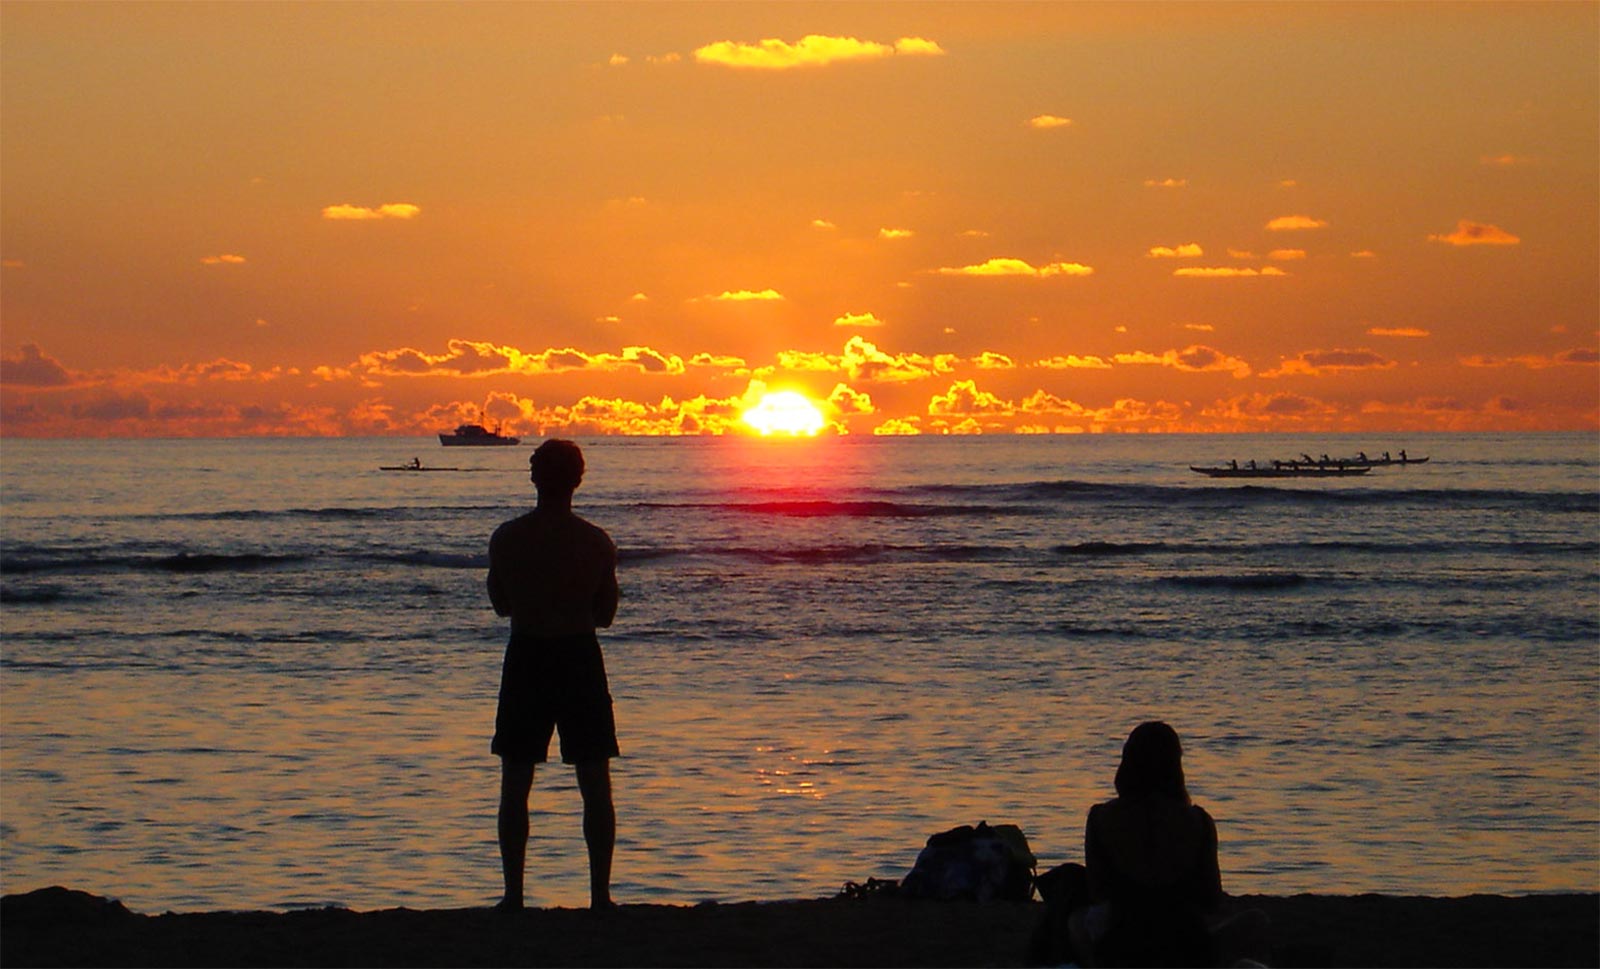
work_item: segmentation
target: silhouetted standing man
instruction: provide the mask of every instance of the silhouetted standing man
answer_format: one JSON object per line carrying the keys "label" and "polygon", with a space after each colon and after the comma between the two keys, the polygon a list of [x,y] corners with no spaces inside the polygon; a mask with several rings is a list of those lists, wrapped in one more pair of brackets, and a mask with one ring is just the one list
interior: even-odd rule
{"label": "silhouetted standing man", "polygon": [[609,881],[615,838],[615,814],[611,796],[609,759],[618,755],[611,699],[596,629],[611,626],[618,604],[615,545],[605,531],[574,514],[571,500],[585,473],[582,452],[571,440],[548,440],[530,456],[530,476],[538,495],[534,511],[500,525],[490,538],[488,592],[496,614],[511,618],[511,634],[504,661],[492,751],[503,760],[497,831],[506,887],[499,909],[521,910],[529,823],[528,804],[536,764],[546,761],[552,732],[559,730],[562,762],[574,764],[583,803],[583,829],[589,856],[592,909],[610,908]]}

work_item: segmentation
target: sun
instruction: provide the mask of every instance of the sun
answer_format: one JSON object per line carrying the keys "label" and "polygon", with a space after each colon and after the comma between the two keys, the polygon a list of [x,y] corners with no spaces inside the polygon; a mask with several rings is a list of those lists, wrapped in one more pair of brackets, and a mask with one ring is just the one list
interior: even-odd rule
{"label": "sun", "polygon": [[742,420],[763,435],[816,436],[827,422],[820,410],[806,395],[796,391],[778,391],[764,394],[758,402],[742,414]]}

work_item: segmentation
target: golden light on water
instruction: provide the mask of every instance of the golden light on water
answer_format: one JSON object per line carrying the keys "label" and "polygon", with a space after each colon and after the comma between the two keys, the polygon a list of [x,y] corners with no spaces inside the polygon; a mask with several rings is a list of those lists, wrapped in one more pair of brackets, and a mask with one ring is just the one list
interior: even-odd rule
{"label": "golden light on water", "polygon": [[782,435],[791,436],[816,436],[826,425],[826,420],[818,406],[802,393],[795,391],[776,391],[764,394],[758,403],[743,413],[742,421],[764,436]]}

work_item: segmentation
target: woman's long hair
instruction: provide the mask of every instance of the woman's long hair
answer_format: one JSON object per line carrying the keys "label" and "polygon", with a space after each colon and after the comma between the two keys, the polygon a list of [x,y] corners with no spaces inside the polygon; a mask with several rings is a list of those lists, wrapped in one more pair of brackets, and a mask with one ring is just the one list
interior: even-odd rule
{"label": "woman's long hair", "polygon": [[1130,734],[1123,747],[1121,762],[1116,773],[1114,783],[1119,797],[1134,799],[1152,796],[1159,796],[1176,799],[1186,804],[1190,803],[1183,770],[1181,744],[1176,731],[1164,722],[1152,721],[1140,724]]}

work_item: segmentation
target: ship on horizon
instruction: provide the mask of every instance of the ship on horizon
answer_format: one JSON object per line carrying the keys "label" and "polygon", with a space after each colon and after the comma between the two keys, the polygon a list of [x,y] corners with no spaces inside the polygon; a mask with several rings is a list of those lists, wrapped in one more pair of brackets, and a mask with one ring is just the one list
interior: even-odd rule
{"label": "ship on horizon", "polygon": [[520,443],[520,438],[501,434],[499,424],[492,431],[477,423],[466,423],[458,426],[454,432],[439,432],[439,439],[442,446],[512,446]]}

